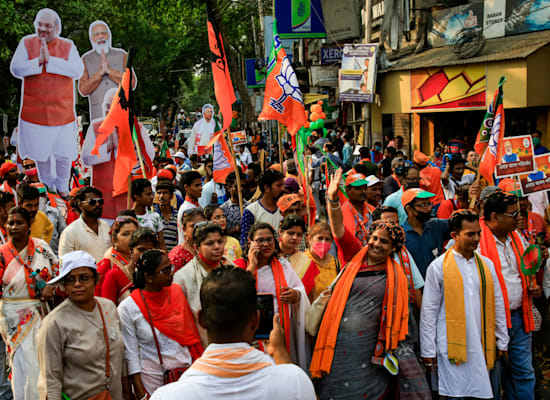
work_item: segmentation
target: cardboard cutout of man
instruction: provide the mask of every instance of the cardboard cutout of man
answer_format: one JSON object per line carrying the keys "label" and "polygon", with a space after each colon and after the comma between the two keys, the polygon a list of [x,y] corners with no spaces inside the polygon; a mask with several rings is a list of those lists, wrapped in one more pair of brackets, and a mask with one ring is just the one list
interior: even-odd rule
{"label": "cardboard cutout of man", "polygon": [[[81,96],[88,97],[89,103],[90,119],[91,121],[98,118],[103,118],[102,105],[106,92],[112,88],[117,88],[122,78],[127,58],[127,52],[123,49],[111,47],[112,41],[112,37],[110,29],[107,23],[98,19],[92,23],[89,28],[89,39],[93,49],[89,51],[82,56],[82,60],[84,64],[84,71],[78,85]],[[136,89],[137,79],[134,71],[132,69],[132,89]]]}
{"label": "cardboard cutout of man", "polygon": [[[101,117],[91,121],[83,144],[81,157],[84,164],[92,168],[92,174],[91,185],[102,191],[104,203],[102,217],[108,219],[114,219],[120,211],[127,209],[127,200],[126,195],[112,196],[113,190],[113,172],[115,168],[116,158],[116,153],[118,146],[118,133],[114,132],[99,149],[99,156],[90,154],[95,144],[97,132],[100,126],[108,112],[118,88],[111,88],[106,93],[101,106],[102,110]],[[151,160],[155,157],[155,149],[146,131],[140,123],[136,130],[140,132],[147,152]],[[142,177],[141,173],[138,177]]]}
{"label": "cardboard cutout of man", "polygon": [[200,156],[205,154],[206,150],[205,148],[212,138],[215,132],[216,123],[213,117],[214,107],[210,104],[205,104],[202,108],[202,118],[197,121],[193,126],[191,134],[186,142],[188,146],[188,155],[196,154]]}
{"label": "cardboard cutout of man", "polygon": [[11,62],[10,71],[16,77],[22,80],[21,108],[19,118],[17,143],[19,155],[23,158],[30,158],[36,161],[40,180],[52,190],[56,189],[62,196],[67,196],[72,161],[77,158],[77,125],[76,121],[74,80],[82,75],[84,67],[74,43],[70,40],[59,36],[62,28],[60,17],[56,12],[48,8],[44,8],[37,13],[34,23],[36,33],[24,37],[19,43]]}

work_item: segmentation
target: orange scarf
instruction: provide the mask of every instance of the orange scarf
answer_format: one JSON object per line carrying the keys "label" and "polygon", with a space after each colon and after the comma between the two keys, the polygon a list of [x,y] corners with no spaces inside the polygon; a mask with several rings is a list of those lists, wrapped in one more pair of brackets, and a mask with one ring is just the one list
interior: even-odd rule
{"label": "orange scarf", "polygon": [[[136,290],[132,292],[131,296],[144,316],[144,318],[164,335],[177,342],[182,346],[187,346],[193,361],[201,356],[203,350],[193,316],[182,290],[177,284],[172,284],[169,288],[164,288],[159,292],[153,292]],[[153,321],[149,321],[147,309],[145,304],[139,292],[142,292],[151,314]]]}
{"label": "orange scarf", "polygon": [[208,374],[223,378],[237,378],[242,377],[259,370],[274,365],[266,360],[264,354],[257,351],[252,347],[247,349],[243,348],[211,350],[206,350],[201,357],[194,362],[190,368],[201,371]]}
{"label": "orange scarf", "polygon": [[[340,324],[353,282],[358,272],[363,264],[363,260],[367,254],[368,248],[364,247],[356,254],[346,267],[335,287],[326,309],[320,328],[310,367],[310,371],[313,378],[322,378],[330,373]],[[389,352],[395,349],[400,341],[404,340],[408,332],[409,311],[408,306],[408,285],[407,278],[402,268],[398,266],[392,258],[388,257],[386,261],[386,289],[383,304],[383,308],[379,333],[373,361],[377,363],[384,350]],[[388,299],[390,299],[392,305],[388,307]]]}
{"label": "orange scarf", "polygon": [[[511,316],[506,284],[501,269],[501,264],[496,245],[496,241],[492,232],[485,222],[485,218],[480,218],[481,229],[482,227],[480,246],[481,254],[487,257],[493,261],[503,296],[506,310],[507,327],[511,329]],[[512,247],[517,263],[522,285],[522,309],[525,332],[529,333],[534,330],[534,321],[529,294],[527,289],[528,285],[527,279],[519,267],[521,264],[521,258],[524,251],[523,245],[519,236],[514,230],[509,234],[512,240]]]}

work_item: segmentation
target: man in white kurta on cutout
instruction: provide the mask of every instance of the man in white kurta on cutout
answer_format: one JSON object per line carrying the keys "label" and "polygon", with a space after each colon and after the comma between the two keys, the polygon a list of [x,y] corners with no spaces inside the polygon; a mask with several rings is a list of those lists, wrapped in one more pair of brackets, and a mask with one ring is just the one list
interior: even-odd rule
{"label": "man in white kurta on cutout", "polygon": [[450,362],[448,352],[447,322],[444,287],[444,261],[446,253],[440,256],[429,265],[426,276],[423,297],[419,330],[420,334],[421,356],[428,371],[433,371],[437,366],[438,389],[440,395],[452,398],[494,398],[482,344],[480,280],[475,254],[477,254],[489,269],[494,287],[494,308],[497,357],[506,357],[509,339],[507,328],[505,308],[498,278],[491,260],[477,253],[476,249],[479,243],[481,230],[477,216],[473,212],[474,218],[465,218],[457,224],[461,227],[453,229],[450,222],[451,236],[455,241],[455,245],[449,250],[453,255],[462,278],[466,331],[467,361],[458,365]]}
{"label": "man in white kurta on cutout", "polygon": [[[112,36],[111,31],[107,23],[100,20],[96,20],[89,26],[89,39],[93,49],[89,51],[82,56],[82,60],[84,64],[84,71],[78,85],[81,96],[88,97],[90,117],[90,121],[100,118],[103,118],[102,105],[106,92],[113,88],[117,88],[121,81],[127,59],[127,54],[125,50],[112,47]],[[137,86],[137,79],[135,73],[132,68],[132,90]]]}
{"label": "man in white kurta on cutout", "polygon": [[24,37],[19,43],[11,62],[10,71],[16,77],[22,80],[21,106],[19,118],[17,144],[20,157],[33,159],[37,164],[40,180],[52,190],[56,190],[63,196],[67,196],[72,161],[77,158],[77,125],[76,121],[74,80],[81,77],[84,67],[76,47],[71,40],[59,37],[62,28],[59,16],[55,11],[45,8],[37,13],[34,23],[36,33]]}
{"label": "man in white kurta on cutout", "polygon": [[200,156],[206,154],[206,146],[210,141],[215,133],[216,123],[213,117],[213,106],[210,104],[205,104],[202,108],[202,118],[200,119],[193,125],[191,134],[186,142],[188,147],[188,155],[196,154]]}

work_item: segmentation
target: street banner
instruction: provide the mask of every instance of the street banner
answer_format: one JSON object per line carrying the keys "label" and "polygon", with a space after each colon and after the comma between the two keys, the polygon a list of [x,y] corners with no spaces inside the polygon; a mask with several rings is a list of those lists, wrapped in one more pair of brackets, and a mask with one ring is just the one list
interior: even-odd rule
{"label": "street banner", "polygon": [[378,44],[346,44],[343,50],[342,67],[339,73],[339,100],[343,102],[373,102],[375,89],[377,67],[376,63],[378,51]]}
{"label": "street banner", "polygon": [[521,188],[523,195],[528,195],[537,192],[546,191],[550,191],[550,154],[543,154],[534,157],[535,167],[535,172],[528,174],[520,175]]}
{"label": "street banner", "polygon": [[325,38],[326,36],[324,25],[323,12],[321,7],[320,0],[275,0],[274,4],[275,8],[275,18],[278,22],[278,30],[281,38]]}
{"label": "street banner", "polygon": [[246,132],[243,130],[239,131],[232,131],[231,133],[232,141],[232,145],[235,146],[243,144],[246,144],[247,141]]}
{"label": "street banner", "polygon": [[[360,37],[363,30],[361,19],[361,10],[363,5],[360,1],[354,0],[321,0],[327,38],[332,42],[347,40]],[[373,25],[375,16],[373,7]],[[382,5],[382,14],[383,12],[383,3]],[[375,14],[380,16],[380,13]]]}
{"label": "street banner", "polygon": [[536,172],[534,156],[534,150],[531,137],[530,135],[522,135],[524,136],[506,137],[502,139],[502,151],[497,159],[497,164],[495,170],[495,176],[498,178],[510,177],[514,175],[530,173]]}
{"label": "street banner", "polygon": [[247,59],[245,61],[247,85],[248,88],[258,88],[265,87],[265,80],[266,76],[265,67],[264,65],[262,69],[258,68],[258,64],[255,58]]}

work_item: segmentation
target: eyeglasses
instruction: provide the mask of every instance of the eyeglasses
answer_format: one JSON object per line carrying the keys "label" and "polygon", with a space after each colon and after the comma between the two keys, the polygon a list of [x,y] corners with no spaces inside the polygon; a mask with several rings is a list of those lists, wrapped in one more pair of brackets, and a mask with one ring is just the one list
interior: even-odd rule
{"label": "eyeglasses", "polygon": [[34,164],[29,164],[27,165],[23,165],[23,169],[31,169],[36,167],[36,165]]}
{"label": "eyeglasses", "polygon": [[218,225],[210,221],[200,221],[194,225],[194,230],[197,231],[198,229],[202,229],[207,227],[216,225],[216,226]]}
{"label": "eyeglasses", "polygon": [[503,213],[503,215],[505,215],[515,219],[518,215],[520,211],[518,210],[514,211],[516,212],[510,213]]}
{"label": "eyeglasses", "polygon": [[171,265],[167,267],[157,272],[157,273],[168,276],[169,275],[171,275],[174,271],[175,269],[173,265]]}
{"label": "eyeglasses", "polygon": [[93,207],[94,206],[97,204],[102,205],[104,204],[104,200],[101,198],[95,198],[91,199],[82,201],[83,203],[87,203],[91,206]]}
{"label": "eyeglasses", "polygon": [[272,237],[264,237],[266,238],[262,238],[254,239],[254,241],[261,245],[262,244],[270,244],[274,242],[274,238]]}
{"label": "eyeglasses", "polygon": [[425,209],[430,209],[434,206],[433,205],[432,203],[426,203],[422,204],[414,204],[413,207],[417,207],[427,210]]}
{"label": "eyeglasses", "polygon": [[93,277],[93,276],[88,274],[84,274],[79,276],[71,275],[67,276],[64,280],[65,285],[66,284],[73,285],[78,281],[83,284],[84,284],[90,281]]}

